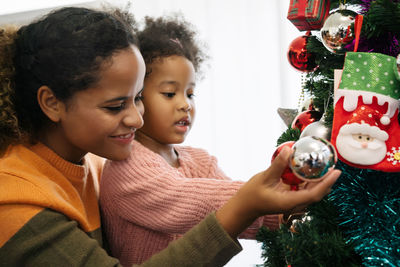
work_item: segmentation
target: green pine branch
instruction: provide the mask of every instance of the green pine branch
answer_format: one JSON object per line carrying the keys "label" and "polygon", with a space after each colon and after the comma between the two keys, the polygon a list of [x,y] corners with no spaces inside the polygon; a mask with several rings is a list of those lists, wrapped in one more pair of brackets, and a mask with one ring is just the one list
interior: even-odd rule
{"label": "green pine branch", "polygon": [[263,250],[262,257],[266,260],[263,266],[274,267],[281,267],[289,264],[294,267],[299,266],[333,267],[340,266],[346,267],[361,266],[361,259],[354,251],[352,243],[346,242],[339,228],[336,219],[338,215],[336,210],[330,202],[325,199],[320,202],[310,206],[307,214],[312,220],[303,220],[294,221],[292,229],[288,226],[284,225],[277,231],[271,231],[265,227],[261,228],[257,236],[257,240],[263,243]]}
{"label": "green pine branch", "polygon": [[278,139],[277,142],[277,146],[278,146],[283,143],[289,141],[296,141],[299,139],[300,135],[301,134],[300,129],[294,129],[289,127]]}
{"label": "green pine branch", "polygon": [[372,2],[368,12],[364,16],[362,35],[366,36],[367,38],[378,37],[389,32],[397,36],[400,34],[400,3],[397,3],[390,0],[377,0]]}

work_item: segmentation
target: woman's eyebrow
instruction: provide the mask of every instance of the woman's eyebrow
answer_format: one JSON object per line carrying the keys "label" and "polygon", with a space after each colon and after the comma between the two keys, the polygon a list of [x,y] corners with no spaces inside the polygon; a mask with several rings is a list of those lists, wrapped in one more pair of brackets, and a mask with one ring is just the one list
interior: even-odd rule
{"label": "woman's eyebrow", "polygon": [[112,102],[125,100],[129,98],[130,97],[124,96],[120,96],[122,97],[118,97],[111,99],[107,100],[104,102],[102,103],[106,104]]}

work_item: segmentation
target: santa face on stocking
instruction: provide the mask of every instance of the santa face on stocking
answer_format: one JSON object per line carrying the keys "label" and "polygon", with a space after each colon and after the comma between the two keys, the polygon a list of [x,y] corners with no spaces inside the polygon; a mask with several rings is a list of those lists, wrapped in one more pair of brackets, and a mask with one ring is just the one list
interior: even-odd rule
{"label": "santa face on stocking", "polygon": [[399,76],[397,70],[396,59],[390,56],[374,53],[359,53],[347,52],[339,89],[335,90],[335,106],[331,142],[336,147],[339,159],[348,164],[360,168],[366,168],[384,171],[396,172],[400,171],[400,126],[397,119],[398,113],[400,90]]}
{"label": "santa face on stocking", "polygon": [[378,127],[377,116],[379,116],[379,112],[367,106],[362,105],[351,115],[351,119],[344,125],[339,130],[336,140],[336,147],[339,154],[345,159],[355,164],[370,165],[376,164],[382,161],[385,157],[387,152],[386,143],[389,137],[387,132]]}

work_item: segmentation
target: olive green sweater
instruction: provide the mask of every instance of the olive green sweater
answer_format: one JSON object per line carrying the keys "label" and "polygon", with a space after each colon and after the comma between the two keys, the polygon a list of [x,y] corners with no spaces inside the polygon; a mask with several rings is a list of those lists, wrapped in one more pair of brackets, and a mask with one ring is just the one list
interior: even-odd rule
{"label": "olive green sweater", "polygon": [[[118,260],[109,256],[103,248],[98,202],[99,182],[103,164],[103,160],[93,155],[86,155],[81,166],[65,161],[44,145],[38,144],[31,147],[26,147],[21,145],[10,147],[0,161],[0,266],[120,266]],[[230,238],[217,221],[214,214],[210,214],[207,218],[170,246],[141,265],[142,266],[221,266],[242,249],[237,241]]]}

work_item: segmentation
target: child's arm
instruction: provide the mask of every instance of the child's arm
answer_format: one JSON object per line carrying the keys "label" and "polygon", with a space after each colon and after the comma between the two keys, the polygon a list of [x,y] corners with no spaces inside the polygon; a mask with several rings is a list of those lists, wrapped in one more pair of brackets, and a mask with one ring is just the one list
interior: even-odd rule
{"label": "child's arm", "polygon": [[138,161],[134,159],[121,162],[107,162],[101,181],[101,187],[100,199],[103,209],[107,209],[107,205],[112,205],[113,212],[118,212],[117,216],[121,217],[128,221],[156,231],[173,234],[183,234],[203,219],[211,212],[217,210],[231,197],[236,193],[244,182],[220,179],[192,178],[186,177],[181,173],[167,164],[158,165],[151,161],[147,162]]}
{"label": "child's arm", "polygon": [[[229,198],[233,196],[244,183],[243,181],[233,181],[225,175],[223,171],[219,168],[215,157],[209,155],[205,150],[186,147],[178,147],[182,165],[180,171],[170,166],[158,155],[137,144],[131,157],[126,161],[107,162],[102,179],[100,199],[104,210],[111,204],[112,212],[130,222],[157,231],[173,234],[183,234],[210,213],[221,207]],[[239,237],[254,239],[259,228],[263,225],[276,230],[279,226],[279,215],[267,215],[263,218],[259,218]],[[190,178],[194,176],[204,178]],[[188,177],[184,175],[193,175]]]}

